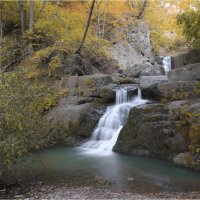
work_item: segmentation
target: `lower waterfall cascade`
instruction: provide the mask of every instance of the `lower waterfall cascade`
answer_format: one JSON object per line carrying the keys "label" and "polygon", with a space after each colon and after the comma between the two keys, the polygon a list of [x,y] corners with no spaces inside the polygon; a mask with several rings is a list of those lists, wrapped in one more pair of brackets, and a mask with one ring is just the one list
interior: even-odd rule
{"label": "lower waterfall cascade", "polygon": [[165,74],[168,74],[171,69],[171,57],[169,56],[165,57],[163,57],[162,64],[163,67],[165,71]]}
{"label": "lower waterfall cascade", "polygon": [[116,94],[116,104],[113,106],[109,106],[104,114],[100,119],[96,128],[92,134],[92,135],[89,141],[85,142],[81,147],[90,152],[112,152],[112,150],[116,142],[120,132],[128,117],[129,112],[131,108],[140,105],[144,104],[148,101],[143,99],[142,98],[141,91],[142,90],[138,89],[138,95],[131,98],[129,94],[130,94],[130,90],[128,88],[124,87],[125,88],[121,88],[117,89]]}

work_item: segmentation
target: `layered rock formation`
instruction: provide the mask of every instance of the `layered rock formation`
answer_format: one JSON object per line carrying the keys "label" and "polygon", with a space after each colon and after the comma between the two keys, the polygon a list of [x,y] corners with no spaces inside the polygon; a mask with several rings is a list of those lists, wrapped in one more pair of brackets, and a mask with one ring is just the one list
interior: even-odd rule
{"label": "layered rock formation", "polygon": [[136,107],[131,109],[128,120],[121,132],[117,142],[114,148],[115,151],[131,155],[139,155],[165,159],[174,162],[177,166],[188,167],[196,170],[200,170],[200,100],[199,102],[200,94],[200,70],[200,63],[191,64],[181,68],[172,70],[169,74],[169,77],[165,76],[144,76],[140,77],[140,86],[144,97],[158,102],[155,103],[151,102],[147,105]]}

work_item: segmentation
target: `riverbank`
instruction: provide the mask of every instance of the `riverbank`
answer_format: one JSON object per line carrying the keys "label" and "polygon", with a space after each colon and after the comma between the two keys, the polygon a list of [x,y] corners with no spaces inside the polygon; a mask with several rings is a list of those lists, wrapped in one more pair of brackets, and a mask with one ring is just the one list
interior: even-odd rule
{"label": "riverbank", "polygon": [[36,184],[24,187],[17,187],[9,188],[8,190],[4,190],[0,192],[0,199],[24,199],[28,200],[41,199],[55,199],[53,200],[60,199],[200,199],[200,192],[173,192],[151,193],[153,192],[147,193],[142,193],[123,191],[112,189],[106,189],[99,187],[71,187],[64,185],[60,186],[50,185],[45,185],[40,182]]}

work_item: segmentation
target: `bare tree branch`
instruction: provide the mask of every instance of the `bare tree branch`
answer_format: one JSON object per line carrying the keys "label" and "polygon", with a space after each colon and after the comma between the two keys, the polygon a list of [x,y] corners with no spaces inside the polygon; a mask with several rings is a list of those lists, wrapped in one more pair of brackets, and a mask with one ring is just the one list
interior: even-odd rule
{"label": "bare tree branch", "polygon": [[42,13],[45,7],[48,2],[48,0],[44,0],[40,9],[39,8],[39,13]]}

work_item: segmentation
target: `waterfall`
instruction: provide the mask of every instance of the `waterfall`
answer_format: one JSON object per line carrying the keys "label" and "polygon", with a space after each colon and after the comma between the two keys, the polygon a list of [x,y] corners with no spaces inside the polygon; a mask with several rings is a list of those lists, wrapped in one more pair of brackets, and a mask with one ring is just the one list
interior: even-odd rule
{"label": "waterfall", "polygon": [[117,140],[119,134],[122,128],[128,117],[129,111],[132,107],[143,104],[144,104],[148,101],[142,99],[140,89],[138,89],[138,95],[132,98],[130,98],[129,92],[128,88],[119,88],[116,92],[116,104],[113,106],[109,106],[104,114],[100,119],[97,126],[92,135],[89,141],[83,144],[81,147],[89,151],[98,152],[106,151],[111,152]]}
{"label": "waterfall", "polygon": [[162,65],[165,71],[165,74],[169,74],[168,73],[171,69],[171,57],[169,56],[165,57],[164,57],[162,61]]}

